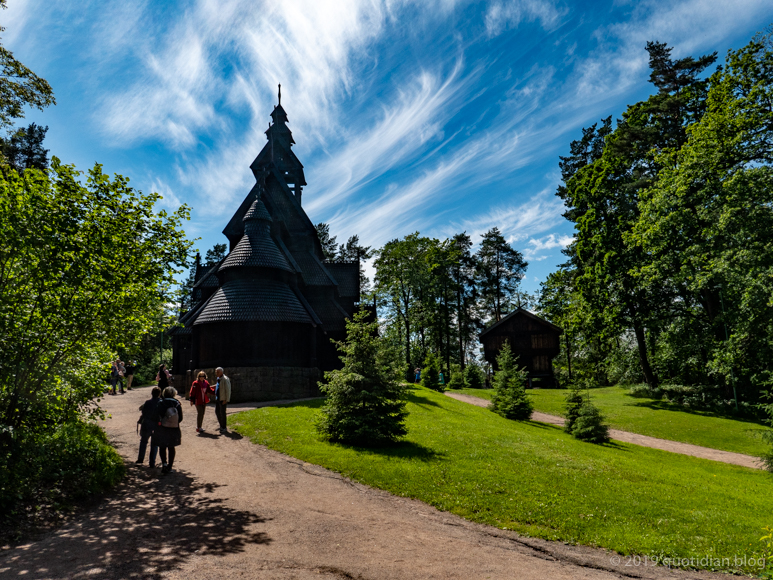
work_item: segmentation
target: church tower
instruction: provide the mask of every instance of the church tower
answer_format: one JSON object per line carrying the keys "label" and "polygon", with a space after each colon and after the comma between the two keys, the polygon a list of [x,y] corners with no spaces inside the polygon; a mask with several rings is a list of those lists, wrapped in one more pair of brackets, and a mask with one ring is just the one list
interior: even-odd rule
{"label": "church tower", "polygon": [[294,141],[281,100],[281,85],[278,101],[271,114],[272,122],[266,132],[267,142],[250,166],[256,182],[223,231],[230,244],[229,254],[219,264],[207,264],[198,268],[192,307],[179,321],[184,325],[173,331],[174,358],[173,371],[185,385],[200,369],[212,374],[217,366],[224,367],[232,382],[233,402],[298,398],[318,395],[317,383],[324,371],[340,367],[340,361],[331,341],[345,339],[345,320],[353,315],[359,303],[359,262],[326,264],[315,227],[301,206],[302,189],[306,184],[302,165],[292,150]]}

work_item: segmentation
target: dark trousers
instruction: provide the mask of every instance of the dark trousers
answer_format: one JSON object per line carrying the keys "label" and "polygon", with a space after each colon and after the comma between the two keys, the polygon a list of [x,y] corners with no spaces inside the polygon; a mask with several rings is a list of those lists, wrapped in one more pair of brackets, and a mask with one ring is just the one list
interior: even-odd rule
{"label": "dark trousers", "polygon": [[[173,466],[174,461],[176,452],[174,446],[169,446],[168,448],[165,446],[160,446],[159,448],[162,465],[167,465],[170,470]],[[168,463],[167,460],[167,448],[168,450]]]}
{"label": "dark trousers", "polygon": [[[153,432],[147,432],[141,429],[140,434],[141,438],[137,463],[143,463],[147,447],[148,440],[151,436]],[[159,448],[151,443],[149,461],[150,468],[155,466],[157,453]]]}
{"label": "dark trousers", "polygon": [[216,416],[219,422],[220,429],[225,430],[226,428],[226,417],[227,403],[223,403],[217,400],[215,410]]}

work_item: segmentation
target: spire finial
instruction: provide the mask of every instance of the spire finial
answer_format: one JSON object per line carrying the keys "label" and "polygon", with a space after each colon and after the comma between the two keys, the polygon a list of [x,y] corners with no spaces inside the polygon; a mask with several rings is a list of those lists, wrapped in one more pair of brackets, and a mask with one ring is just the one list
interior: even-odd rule
{"label": "spire finial", "polygon": [[281,82],[278,86],[278,104],[281,105]]}

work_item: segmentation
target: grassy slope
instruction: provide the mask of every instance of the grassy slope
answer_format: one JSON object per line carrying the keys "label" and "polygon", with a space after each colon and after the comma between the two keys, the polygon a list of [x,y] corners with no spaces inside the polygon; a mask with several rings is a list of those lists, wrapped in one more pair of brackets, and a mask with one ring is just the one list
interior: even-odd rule
{"label": "grassy slope", "polygon": [[[754,422],[718,416],[708,412],[690,411],[681,406],[664,401],[638,398],[630,395],[626,387],[608,387],[591,390],[592,401],[601,409],[609,425],[613,428],[670,440],[684,442],[716,449],[758,456],[768,448],[758,435],[767,428]],[[567,393],[566,389],[533,389],[527,391],[531,396],[536,411],[563,416],[564,399]],[[474,389],[453,391],[489,399],[494,390]]]}
{"label": "grassy slope", "polygon": [[259,443],[301,459],[330,468],[357,481],[420,500],[472,520],[539,537],[606,547],[623,553],[681,557],[750,554],[760,551],[760,528],[773,522],[773,479],[768,473],[621,443],[599,446],[576,441],[555,427],[537,423],[508,421],[485,409],[463,403],[419,387],[409,396],[408,440],[394,448],[370,450],[320,442],[311,424],[321,401],[254,410],[233,417],[237,430]]}

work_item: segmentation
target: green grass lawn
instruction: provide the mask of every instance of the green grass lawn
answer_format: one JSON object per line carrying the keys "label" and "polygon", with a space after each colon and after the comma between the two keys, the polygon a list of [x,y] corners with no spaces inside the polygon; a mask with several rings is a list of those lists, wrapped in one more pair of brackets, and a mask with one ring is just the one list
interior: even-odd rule
{"label": "green grass lawn", "polygon": [[[758,456],[766,450],[766,444],[761,440],[760,433],[768,428],[755,422],[693,410],[665,401],[630,396],[627,387],[616,386],[590,390],[592,400],[602,411],[610,427],[630,432],[722,450]],[[564,416],[564,399],[568,390],[562,389],[531,389],[526,391],[531,395],[535,410],[555,415]],[[491,400],[493,389],[462,389],[454,391]]]}
{"label": "green grass lawn", "polygon": [[229,423],[254,442],[339,472],[353,480],[418,500],[469,519],[537,537],[605,547],[626,554],[645,554],[658,557],[728,557],[761,554],[761,527],[773,524],[773,477],[769,473],[622,443],[599,446],[575,440],[557,428],[534,422],[512,422],[488,411],[419,387],[409,393],[408,440],[392,448],[366,449],[320,441],[311,424],[321,400],[262,409],[236,414]]}

